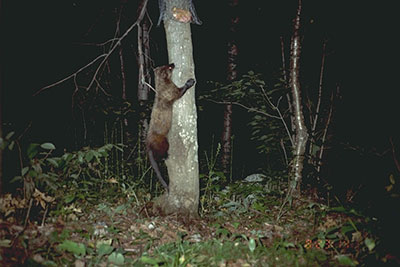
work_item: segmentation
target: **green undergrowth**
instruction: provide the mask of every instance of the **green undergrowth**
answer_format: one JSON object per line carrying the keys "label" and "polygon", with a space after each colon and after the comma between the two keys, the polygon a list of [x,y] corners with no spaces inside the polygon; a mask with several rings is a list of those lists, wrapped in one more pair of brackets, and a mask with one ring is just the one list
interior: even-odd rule
{"label": "green undergrowth", "polygon": [[140,259],[141,263],[159,264],[165,264],[169,266],[230,266],[290,266],[316,264],[326,261],[327,257],[321,252],[317,251],[307,252],[302,249],[296,250],[286,248],[283,243],[277,243],[273,246],[269,248],[262,246],[257,246],[255,241],[252,239],[245,241],[240,240],[236,241],[215,239],[195,244],[185,241],[166,244],[157,248],[152,256],[143,255]]}
{"label": "green undergrowth", "polygon": [[[139,202],[140,196],[129,198],[124,201],[104,202],[96,204],[76,205],[72,211],[47,218],[43,226],[33,223],[29,224],[20,234],[11,228],[7,233],[3,231],[1,241],[3,262],[14,263],[22,259],[31,266],[190,266],[347,266],[356,266],[368,257],[375,256],[375,239],[366,227],[365,220],[332,210],[320,204],[311,204],[309,200],[299,201],[295,210],[286,212],[278,222],[275,217],[279,211],[279,198],[271,196],[276,199],[265,201],[265,212],[250,208],[245,211],[221,213],[224,205],[216,206],[198,220],[188,221],[174,216],[160,217],[153,214],[146,207],[146,203]],[[18,251],[28,251],[23,258],[13,254]],[[17,233],[19,238],[13,240]],[[236,207],[240,210],[245,207]]]}
{"label": "green undergrowth", "polygon": [[[389,262],[389,258],[379,251],[380,241],[376,235],[374,221],[352,209],[341,206],[327,206],[322,200],[310,198],[305,191],[303,197],[288,204],[285,200],[287,178],[284,173],[254,174],[224,186],[225,179],[224,174],[215,170],[215,158],[210,158],[208,171],[201,175],[201,190],[199,210],[200,219],[191,220],[174,215],[161,217],[152,211],[152,198],[162,192],[143,185],[144,178],[127,176],[127,172],[110,167],[110,154],[123,148],[115,145],[108,145],[95,149],[86,148],[80,151],[67,153],[59,157],[52,157],[53,145],[46,143],[41,145],[31,145],[28,150],[28,162],[14,180],[23,184],[24,194],[6,194],[0,200],[0,266],[102,266],[351,266]],[[25,199],[29,193],[31,201]]]}

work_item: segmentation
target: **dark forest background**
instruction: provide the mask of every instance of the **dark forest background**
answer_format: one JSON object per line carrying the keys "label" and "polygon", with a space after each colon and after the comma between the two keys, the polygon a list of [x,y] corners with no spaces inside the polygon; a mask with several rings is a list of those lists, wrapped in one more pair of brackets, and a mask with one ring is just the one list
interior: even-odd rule
{"label": "dark forest background", "polygon": [[[301,77],[303,89],[314,95],[318,87],[323,42],[327,42],[327,52],[324,87],[333,88],[340,84],[340,96],[335,107],[333,120],[330,131],[331,143],[325,159],[323,172],[325,181],[332,185],[336,194],[343,196],[348,189],[357,190],[358,206],[374,215],[389,218],[387,224],[393,226],[398,222],[393,215],[399,215],[398,210],[394,210],[394,199],[386,197],[385,187],[391,174],[399,175],[393,160],[391,138],[396,149],[400,148],[400,137],[398,127],[398,50],[397,35],[398,17],[393,1],[345,1],[312,0],[303,2],[302,32],[303,38]],[[86,113],[87,131],[93,138],[83,138],[82,114],[72,107],[80,103],[78,98],[73,101],[74,84],[71,80],[33,96],[38,90],[71,74],[103,52],[102,48],[94,45],[110,39],[114,34],[117,17],[122,1],[3,1],[1,11],[1,44],[3,133],[14,131],[19,134],[24,133],[24,144],[50,142],[55,144],[58,152],[77,150],[84,146],[100,146],[104,140],[95,136],[96,131],[103,131],[101,120],[95,116],[95,105],[108,105],[94,94],[92,100],[85,99],[84,104],[94,108]],[[284,37],[286,53],[288,53],[293,20],[298,1],[286,0],[273,1],[253,0],[240,2],[239,45],[238,67],[241,74],[251,71],[270,77],[279,72],[281,67],[280,37]],[[203,1],[195,1],[198,15],[203,22],[202,26],[192,25],[192,31],[198,95],[211,88],[210,81],[225,82],[227,58],[227,29],[229,25],[229,15],[225,1]],[[235,106],[233,122],[235,139],[234,148],[234,179],[240,179],[263,168],[266,159],[259,156],[250,138],[251,134],[248,124],[248,112]],[[206,104],[198,101],[203,108],[198,114],[199,150],[200,157],[220,140],[223,115],[223,106]],[[135,109],[137,86],[137,42],[136,29],[123,40],[128,99]],[[157,1],[153,0],[148,2],[148,11],[153,23],[150,34],[151,56],[154,67],[168,62],[163,25],[156,28],[159,13]],[[124,5],[121,21],[121,33],[137,19],[137,1],[127,1]],[[19,165],[17,160],[5,159],[4,170],[6,180],[13,176]],[[121,89],[118,74],[112,78],[111,89],[116,102]],[[111,60],[111,66],[118,68],[118,59],[116,55]],[[137,130],[135,125],[131,125],[132,134]],[[79,79],[85,84],[85,73]]]}
{"label": "dark forest background", "polygon": [[[100,1],[38,1],[3,1],[1,26],[3,78],[3,119],[6,128],[24,130],[32,121],[29,137],[38,142],[51,140],[60,148],[74,149],[74,129],[78,115],[71,111],[73,84],[70,80],[33,97],[38,90],[69,75],[103,52],[101,47],[92,46],[113,37],[119,1],[110,1],[106,4]],[[307,90],[317,90],[323,41],[327,42],[327,55],[324,86],[328,88],[340,84],[340,101],[335,110],[333,134],[338,143],[350,142],[353,146],[383,152],[390,147],[389,137],[396,138],[396,67],[395,16],[387,1],[381,3],[357,1],[305,1],[303,11],[303,32],[302,81]],[[239,31],[239,72],[244,73],[250,70],[271,76],[281,68],[280,36],[284,37],[287,51],[290,39],[292,21],[298,1],[253,1],[241,2]],[[207,81],[224,81],[226,73],[226,31],[229,21],[224,1],[197,1],[195,6],[204,25],[192,27],[198,94],[209,86]],[[128,99],[135,102],[137,85],[136,34],[134,30],[124,41],[124,53],[127,72]],[[367,159],[339,162],[333,160],[331,170],[336,172],[343,170],[338,176],[358,177],[373,176],[369,169],[381,160],[369,164]],[[155,66],[165,64],[167,60],[164,28],[153,25],[151,32],[151,56]],[[216,109],[209,113],[199,114],[199,142],[210,136],[209,129],[214,131],[217,140],[221,116],[209,114],[220,111]],[[136,20],[137,1],[129,1],[125,5],[121,22],[122,32]],[[158,1],[149,1],[149,13],[155,25],[158,19]],[[234,119],[235,135],[247,129],[238,112]],[[330,156],[340,161],[343,157],[334,153]],[[246,159],[253,152],[247,151],[242,153],[237,150],[237,154],[246,154]],[[384,169],[377,166],[374,172]],[[240,137],[236,144],[240,146]]]}

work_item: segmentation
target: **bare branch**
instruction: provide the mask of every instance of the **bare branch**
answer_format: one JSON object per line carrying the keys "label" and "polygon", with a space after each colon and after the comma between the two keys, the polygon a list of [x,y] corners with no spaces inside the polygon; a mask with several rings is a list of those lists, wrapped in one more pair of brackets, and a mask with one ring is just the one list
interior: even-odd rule
{"label": "bare branch", "polygon": [[154,89],[149,83],[145,82],[144,83],[144,84],[154,91],[156,93],[155,87]]}
{"label": "bare branch", "polygon": [[[318,173],[320,172],[321,166],[322,158],[325,146],[325,142],[328,130],[331,121],[333,110],[334,94],[332,91],[331,98],[330,108],[327,120],[325,124],[325,126],[322,138],[322,144],[319,153],[318,159],[319,163],[317,169]],[[339,90],[339,85],[337,85],[337,93]]]}
{"label": "bare branch", "polygon": [[99,72],[101,68],[118,46],[121,45],[121,41],[132,31],[132,29],[140,23],[144,16],[146,9],[147,1],[149,0],[144,0],[144,3],[141,11],[139,17],[134,24],[131,25],[121,37],[117,39],[117,41],[108,52],[103,60],[97,68],[93,77],[87,88],[87,90],[89,90],[93,83],[94,83],[98,73]]}
{"label": "bare branch", "polygon": [[[40,89],[32,95],[35,96],[44,91],[50,88],[58,85],[74,77],[87,68],[95,63],[99,60],[103,59],[97,67],[95,72],[89,84],[86,88],[89,90],[93,84],[93,83],[97,82],[97,77],[100,70],[104,65],[111,55],[121,43],[124,38],[131,32],[133,28],[139,24],[144,17],[148,0],[143,0],[143,6],[137,20],[129,27],[121,37],[117,38],[115,37],[105,42],[106,43],[111,42],[113,43],[111,47],[108,52],[97,57],[93,60],[84,66],[80,68],[75,72],[63,79]],[[119,24],[117,24],[116,35],[119,30]]]}
{"label": "bare branch", "polygon": [[326,42],[324,42],[323,45],[322,57],[321,62],[320,76],[319,83],[318,94],[317,107],[316,105],[315,115],[313,119],[313,122],[311,130],[312,135],[313,135],[314,137],[317,124],[318,118],[320,112],[320,108],[322,96],[322,88],[324,71],[325,59]]}
{"label": "bare branch", "polygon": [[217,101],[209,99],[207,100],[209,101],[218,104],[223,104],[225,105],[230,104],[239,106],[247,110],[249,111],[247,112],[252,112],[259,113],[268,117],[274,118],[276,119],[280,119],[280,117],[273,115],[272,115],[268,113],[257,109],[252,107],[249,107],[238,102],[221,101]]}
{"label": "bare branch", "polygon": [[102,86],[98,80],[96,79],[95,81],[99,89],[100,87],[101,91],[105,94],[104,95],[108,96],[112,96],[108,93],[107,92]]}
{"label": "bare branch", "polygon": [[42,88],[40,90],[33,94],[34,97],[43,91],[47,89],[58,85],[68,80],[73,77],[74,77],[82,71],[93,64],[100,59],[106,56],[106,54],[103,54],[97,57],[93,60],[84,66],[82,67],[72,74],[61,80],[49,85]]}
{"label": "bare branch", "polygon": [[111,43],[118,40],[120,38],[112,38],[104,42],[100,43],[73,43],[73,44],[85,46],[95,46],[102,47],[106,45],[111,42]]}
{"label": "bare branch", "polygon": [[264,87],[260,85],[260,87],[263,93],[264,97],[268,102],[271,107],[278,113],[279,117],[278,117],[282,122],[284,126],[290,141],[293,148],[294,142],[293,144],[293,140],[290,131],[287,126],[286,121],[285,121],[283,116],[278,107],[279,107],[280,99],[281,101],[282,97],[279,98],[276,105],[274,105],[266,93]]}
{"label": "bare branch", "polygon": [[283,139],[281,139],[280,142],[281,148],[284,154],[285,161],[286,165],[289,165],[288,157],[287,154]]}

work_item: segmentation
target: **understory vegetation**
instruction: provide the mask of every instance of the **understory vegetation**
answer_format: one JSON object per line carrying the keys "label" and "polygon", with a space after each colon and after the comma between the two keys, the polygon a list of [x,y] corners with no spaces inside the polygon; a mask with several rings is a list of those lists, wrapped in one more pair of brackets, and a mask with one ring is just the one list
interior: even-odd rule
{"label": "understory vegetation", "polygon": [[[140,118],[144,118],[145,106],[139,113],[124,103],[115,103],[114,107],[105,101],[86,113],[97,119],[85,122],[84,147],[69,151],[58,149],[54,143],[29,143],[26,138],[11,131],[2,139],[1,148],[15,170],[8,172],[10,189],[0,200],[0,261],[2,266],[132,266],[349,266],[383,263],[396,263],[397,259],[387,250],[388,246],[382,242],[382,228],[378,219],[351,204],[358,188],[348,188],[345,196],[337,196],[329,183],[321,181],[320,164],[322,147],[330,142],[330,136],[322,129],[315,128],[309,151],[301,197],[293,199],[288,196],[288,168],[291,158],[291,139],[286,122],[291,119],[283,100],[287,90],[282,79],[271,80],[267,84],[258,73],[250,72],[230,85],[213,84],[213,88],[199,97],[200,125],[219,104],[232,103],[246,115],[241,118],[249,126],[247,136],[239,136],[234,145],[231,160],[231,171],[228,175],[220,170],[221,145],[213,139],[216,129],[202,134],[200,141],[200,185],[199,218],[182,218],[176,215],[162,216],[153,209],[153,200],[163,193],[153,174],[143,148],[141,130],[128,132],[124,123],[127,118],[131,125],[140,125]],[[397,175],[392,174],[384,189],[389,199],[398,199]],[[258,151],[256,156],[248,158],[247,151]],[[309,117],[312,117],[312,105],[310,101]],[[242,140],[251,140],[253,147],[249,149],[250,143]],[[242,149],[245,142],[247,150]]]}
{"label": "understory vegetation", "polygon": [[[256,173],[227,184],[223,173],[218,171],[219,146],[205,154],[205,167],[201,176],[200,219],[190,219],[173,216],[160,217],[152,209],[152,198],[161,193],[145,176],[150,176],[149,168],[144,160],[143,175],[135,178],[109,164],[115,161],[115,155],[122,152],[122,145],[108,144],[95,149],[88,148],[54,157],[55,146],[50,143],[28,145],[27,151],[28,165],[22,166],[21,173],[12,182],[19,184],[15,194],[5,194],[0,200],[1,221],[0,236],[1,266],[16,266],[23,263],[27,266],[245,266],[352,266],[374,262],[390,261],[381,247],[374,220],[351,208],[345,207],[333,199],[321,199],[311,191],[305,192],[303,197],[290,203],[286,203],[287,179],[284,173]],[[11,149],[15,144],[9,135],[7,146]]]}
{"label": "understory vegetation", "polygon": [[[386,68],[385,59],[393,60],[396,28],[394,7],[357,1],[195,1],[191,0],[75,1],[24,1],[0,1],[1,31],[3,35],[0,60],[0,267],[23,266],[187,266],[400,266],[400,132],[398,128],[398,98],[394,97],[392,68]],[[154,146],[145,140],[150,129],[161,129],[155,136],[171,158],[157,160],[159,171],[149,163],[146,147]],[[172,94],[164,94],[160,88],[171,87],[191,86],[170,115]],[[156,113],[168,114],[167,118],[150,120],[155,100],[170,99]],[[166,65],[176,70],[166,76],[153,73],[156,67]],[[153,169],[171,186],[165,190]]]}

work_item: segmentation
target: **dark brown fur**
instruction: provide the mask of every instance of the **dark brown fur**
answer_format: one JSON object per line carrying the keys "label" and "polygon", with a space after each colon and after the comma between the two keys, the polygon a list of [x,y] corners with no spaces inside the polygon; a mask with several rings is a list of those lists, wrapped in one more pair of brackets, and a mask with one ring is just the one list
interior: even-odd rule
{"label": "dark brown fur", "polygon": [[168,190],[168,186],[162,176],[158,167],[157,161],[167,158],[169,146],[167,136],[172,124],[172,113],[173,103],[181,97],[182,97],[187,90],[195,84],[194,79],[189,79],[183,87],[177,87],[171,79],[173,70],[175,66],[173,63],[171,64],[158,67],[154,70],[155,78],[155,86],[156,94],[153,106],[149,128],[146,140],[147,152],[152,166],[158,178],[163,186]]}

